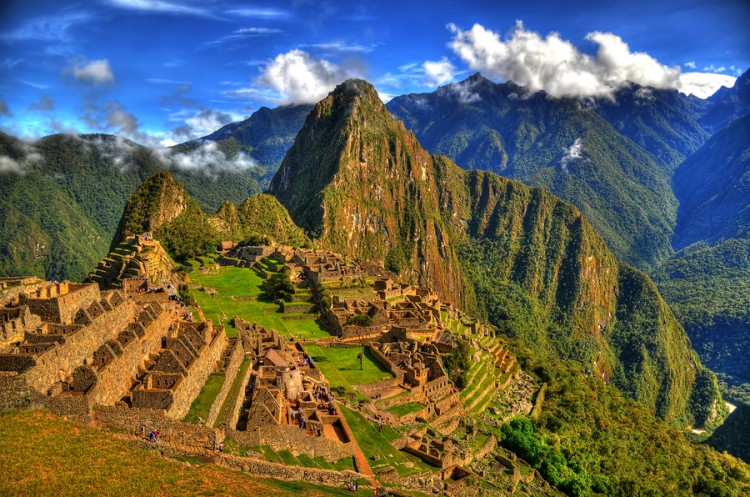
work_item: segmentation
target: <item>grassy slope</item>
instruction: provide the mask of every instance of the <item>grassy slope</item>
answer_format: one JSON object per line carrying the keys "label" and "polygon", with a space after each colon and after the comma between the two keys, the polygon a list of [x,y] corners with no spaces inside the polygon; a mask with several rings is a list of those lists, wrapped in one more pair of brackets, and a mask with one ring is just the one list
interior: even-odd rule
{"label": "grassy slope", "polygon": [[16,496],[51,495],[58,497],[90,495],[105,495],[115,497],[150,495],[157,496],[215,496],[219,495],[250,496],[264,495],[269,497],[298,496],[349,495],[346,490],[311,485],[298,482],[284,482],[258,478],[212,466],[189,468],[183,464],[137,448],[128,443],[113,439],[105,432],[82,427],[45,413],[24,411],[0,413],[0,458],[3,462],[3,477],[0,483],[0,495]]}
{"label": "grassy slope", "polygon": [[234,315],[269,328],[277,329],[282,335],[309,338],[321,338],[331,336],[319,323],[315,315],[282,314],[277,312],[278,306],[271,301],[263,300],[233,301],[231,296],[258,297],[262,292],[262,279],[249,268],[225,267],[216,274],[200,274],[197,270],[190,274],[192,283],[216,289],[216,296],[212,297],[201,291],[193,292],[206,318],[213,320],[215,324],[223,324],[233,331],[231,320]]}

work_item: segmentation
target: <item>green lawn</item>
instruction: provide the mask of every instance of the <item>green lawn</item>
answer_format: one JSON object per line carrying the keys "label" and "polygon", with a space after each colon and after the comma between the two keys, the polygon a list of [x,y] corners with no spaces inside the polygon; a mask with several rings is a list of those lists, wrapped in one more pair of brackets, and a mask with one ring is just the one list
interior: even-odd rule
{"label": "green lawn", "polygon": [[222,374],[211,374],[208,378],[206,383],[201,390],[198,396],[193,402],[188,413],[183,420],[184,422],[195,423],[205,423],[208,417],[209,412],[217,396],[223,385],[226,377]]}
{"label": "green lawn", "polygon": [[420,403],[414,402],[409,402],[407,403],[394,405],[386,410],[398,417],[417,412],[424,408],[426,406]]}
{"label": "green lawn", "polygon": [[[412,474],[435,471],[435,469],[410,454],[396,450],[390,442],[402,436],[398,432],[388,425],[384,427],[383,432],[379,432],[374,424],[366,420],[360,413],[341,406],[341,412],[345,417],[363,453],[368,459],[371,467],[375,470],[392,465],[401,476],[407,476]],[[380,461],[374,461],[371,456],[377,453],[380,457]]]}
{"label": "green lawn", "polygon": [[[271,446],[267,445],[256,447],[239,449],[239,454],[244,455],[250,452],[260,453],[265,460],[289,465],[340,471],[349,470],[354,471],[353,457],[347,457],[333,463],[328,462],[323,456],[311,457],[305,454],[295,456],[288,450],[275,451]],[[230,443],[226,443],[225,450]]]}
{"label": "green lawn", "polygon": [[232,316],[236,315],[247,321],[256,323],[276,330],[284,336],[293,336],[306,339],[321,338],[331,336],[313,314],[284,314],[277,312],[279,306],[268,300],[234,301],[231,296],[246,297],[259,297],[262,293],[262,278],[248,268],[222,267],[217,274],[204,274],[194,271],[190,275],[193,284],[216,289],[216,297],[212,297],[201,291],[193,291],[193,294],[200,305],[205,317],[217,324],[224,324],[227,328],[227,336],[236,336],[236,330],[231,323]]}
{"label": "green lawn", "polygon": [[374,357],[366,348],[363,364],[363,369],[360,369],[360,361],[358,356],[362,350],[360,347],[350,348],[321,347],[314,344],[305,344],[306,349],[332,386],[342,386],[347,387],[377,382],[385,378],[393,378],[392,374],[385,369]]}

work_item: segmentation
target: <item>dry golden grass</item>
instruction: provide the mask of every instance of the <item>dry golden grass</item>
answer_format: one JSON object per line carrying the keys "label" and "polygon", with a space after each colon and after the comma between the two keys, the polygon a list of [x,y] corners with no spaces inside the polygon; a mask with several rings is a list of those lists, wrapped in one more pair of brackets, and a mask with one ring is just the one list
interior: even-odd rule
{"label": "dry golden grass", "polygon": [[351,495],[346,490],[305,484],[300,482],[287,482],[259,478],[211,465],[189,467],[184,463],[163,457],[112,437],[106,432],[80,426],[47,413],[36,411],[0,413],[0,465],[2,473],[0,480],[0,496],[50,496],[55,497],[108,496],[219,496],[223,495],[277,497],[298,496]]}

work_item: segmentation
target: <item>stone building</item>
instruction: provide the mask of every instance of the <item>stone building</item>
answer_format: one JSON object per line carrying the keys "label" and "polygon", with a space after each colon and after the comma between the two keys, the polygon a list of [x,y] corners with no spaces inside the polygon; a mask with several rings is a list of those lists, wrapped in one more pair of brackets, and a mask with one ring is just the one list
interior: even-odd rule
{"label": "stone building", "polygon": [[[13,319],[5,320],[6,328],[14,328],[12,341],[6,341],[0,355],[0,407],[24,408],[44,404],[48,398],[69,390],[71,385],[95,382],[76,367],[91,365],[103,345],[110,343],[113,348],[120,351],[120,346],[116,345],[119,335],[136,318],[136,305],[119,291],[113,291],[100,293],[96,284],[77,285],[65,282],[44,285],[28,293],[21,293],[12,305],[3,309],[2,315]],[[18,330],[23,326],[23,339],[19,340]]]}
{"label": "stone building", "polygon": [[131,395],[133,407],[165,409],[168,416],[174,419],[181,419],[186,415],[192,402],[197,396],[211,373],[215,371],[229,342],[223,329],[214,330],[211,322],[194,323],[180,321],[175,337],[166,339],[165,347],[158,355],[146,374],[133,389]]}

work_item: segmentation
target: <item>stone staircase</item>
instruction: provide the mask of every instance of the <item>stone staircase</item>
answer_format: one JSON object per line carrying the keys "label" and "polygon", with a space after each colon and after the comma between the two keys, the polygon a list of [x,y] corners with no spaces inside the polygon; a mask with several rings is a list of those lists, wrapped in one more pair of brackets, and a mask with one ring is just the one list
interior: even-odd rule
{"label": "stone staircase", "polygon": [[102,290],[119,288],[124,279],[138,277],[146,277],[152,280],[161,280],[165,274],[171,270],[171,264],[168,257],[158,242],[148,242],[144,245],[137,242],[135,237],[129,237],[124,241],[118,244],[104,259],[100,261],[95,269],[86,277],[86,281],[96,282]]}

